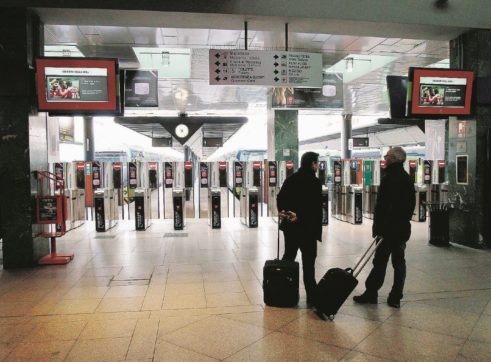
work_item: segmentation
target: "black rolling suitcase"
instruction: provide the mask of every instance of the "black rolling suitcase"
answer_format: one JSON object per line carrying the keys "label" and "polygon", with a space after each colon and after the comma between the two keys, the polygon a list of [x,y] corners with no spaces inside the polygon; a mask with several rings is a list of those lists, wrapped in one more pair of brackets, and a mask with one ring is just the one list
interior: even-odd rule
{"label": "black rolling suitcase", "polygon": [[297,305],[299,300],[299,264],[294,261],[279,260],[280,234],[279,227],[280,223],[278,219],[278,242],[277,259],[271,260],[267,260],[263,268],[263,283],[264,303],[269,306],[276,307],[293,307]]}
{"label": "black rolling suitcase", "polygon": [[356,278],[371,258],[382,240],[382,238],[376,237],[369,247],[354,267],[345,269],[337,268],[330,268],[319,282],[317,288],[317,299],[315,304],[315,308],[319,316],[324,319],[324,315],[328,317],[332,321],[340,308],[358,284],[358,280]]}

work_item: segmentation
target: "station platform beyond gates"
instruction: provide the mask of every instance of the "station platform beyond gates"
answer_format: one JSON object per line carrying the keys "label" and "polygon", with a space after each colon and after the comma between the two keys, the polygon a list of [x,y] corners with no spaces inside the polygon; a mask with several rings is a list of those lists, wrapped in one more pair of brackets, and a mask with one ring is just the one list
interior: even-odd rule
{"label": "station platform beyond gates", "polygon": [[[393,360],[436,361],[471,360],[480,361],[489,360],[491,351],[491,260],[489,251],[472,249],[457,245],[441,248],[428,244],[427,223],[412,222],[413,234],[407,245],[407,278],[406,291],[400,311],[385,304],[389,283],[385,283],[377,305],[357,306],[349,299],[333,322],[322,321],[306,306],[304,289],[298,308],[284,309],[265,307],[262,298],[262,268],[265,260],[276,257],[276,223],[270,218],[260,218],[259,228],[246,228],[239,219],[225,218],[220,230],[211,229],[206,219],[190,219],[182,231],[173,230],[173,220],[155,220],[145,232],[134,231],[134,220],[122,220],[113,228],[104,233],[96,233],[94,223],[89,221],[58,240],[58,250],[75,252],[75,259],[68,265],[0,272],[0,360],[45,360],[94,361],[104,360],[175,361],[226,361],[347,360],[366,361]],[[371,220],[356,226],[331,218],[329,226],[324,227],[324,242],[318,245],[317,280],[331,267],[350,267],[371,240]],[[362,291],[368,268],[360,276],[356,293]],[[389,265],[386,279],[392,279],[392,271]]]}

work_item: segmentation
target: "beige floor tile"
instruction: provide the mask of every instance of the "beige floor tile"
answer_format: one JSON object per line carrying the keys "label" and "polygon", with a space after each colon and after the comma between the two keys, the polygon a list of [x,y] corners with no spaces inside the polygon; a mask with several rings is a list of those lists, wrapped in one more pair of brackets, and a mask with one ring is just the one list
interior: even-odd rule
{"label": "beige floor tile", "polygon": [[391,359],[386,359],[369,355],[367,354],[355,351],[351,351],[351,352],[344,356],[341,360],[341,361],[346,362],[383,362],[391,361]]}
{"label": "beige floor tile", "polygon": [[50,291],[49,289],[32,289],[30,290],[13,290],[8,292],[0,297],[0,303],[24,302],[35,302],[39,301],[45,297]]}
{"label": "beige floor tile", "polygon": [[393,314],[399,312],[384,303],[380,303],[376,305],[345,305],[340,309],[339,313],[359,317],[365,319],[381,322],[385,321],[393,315]]}
{"label": "beige floor tile", "polygon": [[203,281],[203,274],[200,272],[194,272],[190,273],[182,272],[170,272],[167,276],[167,283],[170,284],[174,284],[195,283],[202,283]]}
{"label": "beige floor tile", "polygon": [[81,287],[77,288],[73,288],[63,296],[63,299],[99,299],[103,298],[109,288],[107,287]]}
{"label": "beige floor tile", "polygon": [[396,312],[388,319],[387,323],[393,323],[422,330],[449,335],[457,337],[467,338],[470,334],[472,329],[479,317],[477,314],[465,313],[457,313],[444,309],[431,306],[418,302],[412,302],[404,305],[400,310]]}
{"label": "beige floor tile", "polygon": [[86,273],[84,275],[87,277],[112,277],[116,275],[120,272],[121,268],[122,267],[108,267],[106,268],[94,268],[88,269]]}
{"label": "beige floor tile", "polygon": [[275,332],[263,338],[226,359],[226,361],[276,361],[280,362],[287,361],[337,361],[349,351],[338,347],[332,346],[282,333]]}
{"label": "beige floor tile", "polygon": [[224,293],[226,292],[231,293],[235,293],[244,292],[244,288],[242,287],[242,283],[239,281],[233,281],[229,282],[205,282],[204,285],[205,290],[206,294]]}
{"label": "beige floor tile", "polygon": [[169,296],[166,294],[163,302],[162,309],[172,309],[195,308],[206,308],[206,300],[204,294],[184,295]]}
{"label": "beige floor tile", "polygon": [[90,277],[84,277],[80,279],[75,283],[74,287],[91,287],[96,286],[103,287],[107,287],[112,278],[113,277],[92,277],[88,276]]}
{"label": "beige floor tile", "polygon": [[198,283],[188,283],[174,284],[170,284],[166,285],[165,294],[166,298],[168,296],[191,295],[199,294],[200,295],[204,294],[204,286],[202,282]]}
{"label": "beige floor tile", "polygon": [[144,297],[131,297],[127,298],[121,297],[109,298],[105,297],[101,302],[96,310],[96,312],[100,313],[117,312],[140,311],[142,306]]}
{"label": "beige floor tile", "polygon": [[89,313],[93,313],[96,309],[101,301],[100,299],[77,299],[75,300],[63,300],[56,305],[50,312],[50,314],[70,314]]}
{"label": "beige floor tile", "polygon": [[265,330],[251,325],[234,321],[216,316],[212,316],[189,325],[169,334],[163,336],[162,339],[188,349],[219,359],[225,358],[254,342],[262,338],[265,334]]}
{"label": "beige floor tile", "polygon": [[145,284],[144,286],[140,285],[130,285],[128,286],[120,286],[110,287],[106,294],[105,293],[105,298],[122,298],[141,297],[145,296],[148,288]]}
{"label": "beige floor tile", "polygon": [[210,357],[175,345],[164,341],[158,341],[155,350],[154,361],[161,361],[165,362],[169,361],[192,362],[207,362],[218,361],[215,359]]}
{"label": "beige floor tile", "polygon": [[3,361],[13,350],[17,344],[18,343],[0,343],[0,361]]}
{"label": "beige floor tile", "polygon": [[14,343],[19,342],[32,332],[36,325],[33,323],[27,322],[29,323],[23,323],[16,325],[17,324],[12,325],[8,324],[0,325],[0,343]]}
{"label": "beige floor tile", "polygon": [[355,349],[361,352],[376,356],[400,361],[404,360],[415,361],[451,361],[455,359],[459,352],[465,340],[458,338],[424,331],[393,324],[384,324],[377,329],[359,344]]}
{"label": "beige floor tile", "polygon": [[63,341],[76,340],[80,335],[86,324],[86,321],[55,321],[51,322],[38,324],[30,334],[26,338],[23,342],[28,342],[33,343],[47,341]]}
{"label": "beige floor tile", "polygon": [[310,311],[303,316],[282,327],[279,331],[305,338],[344,348],[352,349],[378,327],[380,323],[342,314],[338,314],[333,322],[325,321],[320,320],[313,312]]}
{"label": "beige floor tile", "polygon": [[72,346],[75,341],[43,341],[45,342],[33,343],[19,343],[8,357],[6,361],[18,361],[22,360],[41,361],[63,361],[66,357]]}
{"label": "beige floor tile", "polygon": [[295,309],[274,310],[268,309],[260,312],[241,313],[225,314],[221,315],[222,317],[250,324],[270,330],[275,330],[282,327],[305,314],[307,310]]}
{"label": "beige floor tile", "polygon": [[159,328],[159,320],[155,319],[151,319],[147,320],[140,320],[137,322],[135,330],[133,334],[126,359],[144,359],[153,358],[154,355],[155,345]]}
{"label": "beige floor tile", "polygon": [[229,271],[212,272],[204,273],[203,276],[205,282],[221,282],[238,281],[239,279],[237,273],[233,270]]}
{"label": "beige floor tile", "polygon": [[20,302],[4,303],[0,303],[0,318],[5,317],[25,316],[29,314],[31,310],[34,305],[33,302],[22,302],[18,301]]}
{"label": "beige floor tile", "polygon": [[491,361],[491,345],[488,343],[483,343],[472,341],[467,341],[461,351],[457,359],[458,360],[462,359],[468,361]]}
{"label": "beige floor tile", "polygon": [[475,326],[469,338],[470,340],[480,342],[491,344],[491,316],[482,315],[479,320]]}
{"label": "beige floor tile", "polygon": [[164,297],[165,293],[165,286],[157,285],[150,285],[147,292],[142,306],[142,310],[160,310],[162,307]]}
{"label": "beige floor tile", "polygon": [[217,307],[230,306],[249,305],[251,304],[247,296],[244,292],[237,293],[225,292],[227,293],[206,294],[206,303],[207,307]]}
{"label": "beige floor tile", "polygon": [[158,339],[162,339],[165,335],[203,319],[208,318],[208,315],[199,315],[197,316],[183,316],[167,317],[163,317],[159,318],[160,321],[159,326]]}
{"label": "beige floor tile", "polygon": [[130,337],[124,338],[115,338],[91,340],[78,340],[73,347],[66,360],[69,361],[75,361],[80,362],[85,361],[89,362],[98,361],[116,361],[124,360],[130,343]]}
{"label": "beige floor tile", "polygon": [[80,335],[80,339],[96,339],[107,338],[128,337],[132,337],[137,321],[136,319],[118,319],[114,320],[108,319],[89,321]]}

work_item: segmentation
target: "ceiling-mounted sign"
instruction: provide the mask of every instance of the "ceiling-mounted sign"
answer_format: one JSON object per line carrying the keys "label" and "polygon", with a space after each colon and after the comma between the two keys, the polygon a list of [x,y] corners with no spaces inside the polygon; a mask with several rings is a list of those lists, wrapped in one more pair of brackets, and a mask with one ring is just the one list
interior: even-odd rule
{"label": "ceiling-mounted sign", "polygon": [[303,109],[318,109],[343,108],[343,73],[324,73],[322,76],[322,88],[305,88],[277,87],[273,88],[272,97],[272,108]]}
{"label": "ceiling-mounted sign", "polygon": [[125,107],[158,107],[158,72],[155,70],[141,71],[143,70],[126,70],[124,84],[125,82],[124,93]]}
{"label": "ceiling-mounted sign", "polygon": [[258,85],[280,87],[280,86],[295,87],[306,87],[321,88],[323,84],[322,75],[322,55],[318,53],[306,53],[279,51],[241,50],[225,50],[209,49],[209,85]]}

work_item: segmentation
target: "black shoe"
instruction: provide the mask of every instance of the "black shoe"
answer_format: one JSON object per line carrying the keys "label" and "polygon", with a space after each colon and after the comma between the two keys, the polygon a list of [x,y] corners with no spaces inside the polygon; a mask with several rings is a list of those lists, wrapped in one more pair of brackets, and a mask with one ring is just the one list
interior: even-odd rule
{"label": "black shoe", "polygon": [[354,296],[353,298],[354,302],[358,303],[359,304],[376,304],[378,303],[378,299],[377,296],[371,295],[364,293],[358,296]]}
{"label": "black shoe", "polygon": [[391,307],[398,309],[400,308],[400,300],[394,299],[393,299],[389,297],[387,300],[387,304]]}

